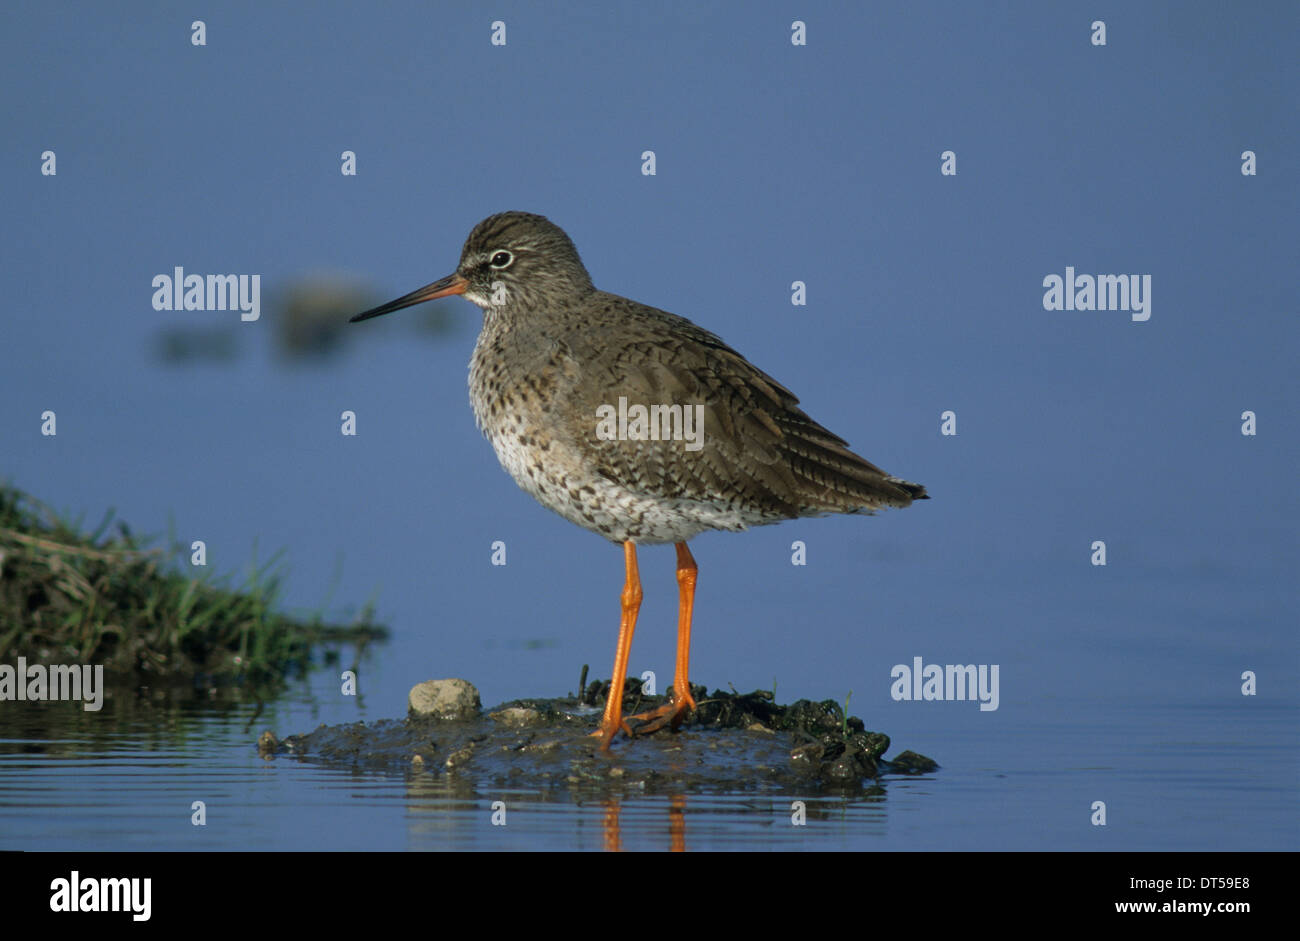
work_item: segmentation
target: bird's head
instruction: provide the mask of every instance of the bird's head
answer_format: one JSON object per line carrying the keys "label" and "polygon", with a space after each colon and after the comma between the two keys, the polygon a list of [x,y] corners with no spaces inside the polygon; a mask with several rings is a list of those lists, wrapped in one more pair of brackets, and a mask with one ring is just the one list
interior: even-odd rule
{"label": "bird's head", "polygon": [[465,242],[457,270],[452,274],[402,297],[351,318],[352,322],[364,320],[432,299],[460,294],[486,311],[514,309],[519,310],[541,308],[578,299],[595,289],[572,241],[564,231],[543,216],[521,212],[507,212],[490,216],[475,226]]}

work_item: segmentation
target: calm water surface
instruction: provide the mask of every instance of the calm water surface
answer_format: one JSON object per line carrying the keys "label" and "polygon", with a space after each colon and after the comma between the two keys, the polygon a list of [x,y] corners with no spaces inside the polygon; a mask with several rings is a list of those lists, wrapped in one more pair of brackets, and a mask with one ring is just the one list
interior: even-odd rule
{"label": "calm water surface", "polygon": [[[257,733],[268,727],[281,736],[328,722],[351,721],[321,696],[329,686],[318,680],[267,706],[202,697],[185,701],[115,693],[97,715],[72,704],[5,703],[0,710],[0,850],[624,850],[1185,849],[1294,849],[1297,844],[1296,763],[1292,706],[1251,705],[1251,737],[1243,744],[1240,709],[1157,703],[1116,703],[1113,715],[1059,707],[1051,720],[1021,722],[992,736],[977,723],[954,723],[950,736],[926,747],[943,766],[934,775],[886,779],[864,796],[748,792],[577,798],[562,790],[511,790],[428,774],[360,772],[290,759],[263,760],[254,746]],[[1107,805],[1107,827],[1089,825],[1092,801]],[[791,801],[806,802],[806,826],[791,825]],[[194,801],[206,803],[206,827],[190,824]],[[506,805],[506,826],[493,825],[493,803]],[[1135,735],[1127,719],[1137,708],[1146,718]]]}

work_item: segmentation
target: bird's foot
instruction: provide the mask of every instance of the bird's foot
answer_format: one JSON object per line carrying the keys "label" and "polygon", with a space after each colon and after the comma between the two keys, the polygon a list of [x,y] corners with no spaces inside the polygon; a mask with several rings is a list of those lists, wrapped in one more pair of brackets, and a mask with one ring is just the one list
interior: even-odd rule
{"label": "bird's foot", "polygon": [[671,701],[655,709],[627,717],[640,722],[635,731],[637,735],[649,735],[668,725],[675,731],[680,727],[688,712],[696,708],[696,704],[688,689],[680,697],[673,688],[674,696]]}
{"label": "bird's foot", "polygon": [[615,735],[620,729],[631,739],[634,733],[625,719],[621,719],[616,723],[607,724],[603,722],[597,730],[591,733],[589,737],[601,738],[600,751],[608,751]]}

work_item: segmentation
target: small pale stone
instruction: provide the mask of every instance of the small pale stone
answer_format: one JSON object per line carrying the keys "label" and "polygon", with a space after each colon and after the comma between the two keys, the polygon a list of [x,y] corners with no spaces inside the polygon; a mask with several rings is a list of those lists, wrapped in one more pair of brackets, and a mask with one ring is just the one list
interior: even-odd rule
{"label": "small pale stone", "polygon": [[412,716],[425,717],[430,716],[448,720],[472,718],[482,710],[478,691],[473,685],[462,679],[427,680],[413,687],[408,695],[408,708]]}
{"label": "small pale stone", "polygon": [[561,743],[557,740],[548,740],[540,742],[532,743],[524,746],[520,750],[524,752],[549,752],[557,750],[561,747]]}
{"label": "small pale stone", "polygon": [[445,767],[449,770],[466,763],[473,755],[473,746],[467,746],[451,753],[445,761]]}
{"label": "small pale stone", "polygon": [[791,762],[797,766],[810,767],[820,760],[824,752],[824,747],[818,743],[813,742],[799,746],[792,750],[790,758]]}
{"label": "small pale stone", "polygon": [[491,718],[504,726],[515,728],[531,725],[541,720],[541,714],[535,709],[526,707],[514,706],[490,714]]}
{"label": "small pale stone", "polygon": [[257,746],[259,753],[265,758],[272,758],[280,747],[280,743],[276,736],[269,730],[265,730],[258,738]]}

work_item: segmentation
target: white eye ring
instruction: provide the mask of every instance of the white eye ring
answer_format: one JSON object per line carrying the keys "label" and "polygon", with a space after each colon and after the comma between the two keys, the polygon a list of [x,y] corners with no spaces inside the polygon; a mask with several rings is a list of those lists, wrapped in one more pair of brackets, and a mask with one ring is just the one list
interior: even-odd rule
{"label": "white eye ring", "polygon": [[491,254],[489,263],[493,268],[502,269],[509,267],[513,262],[514,256],[511,252],[504,250],[500,250]]}

